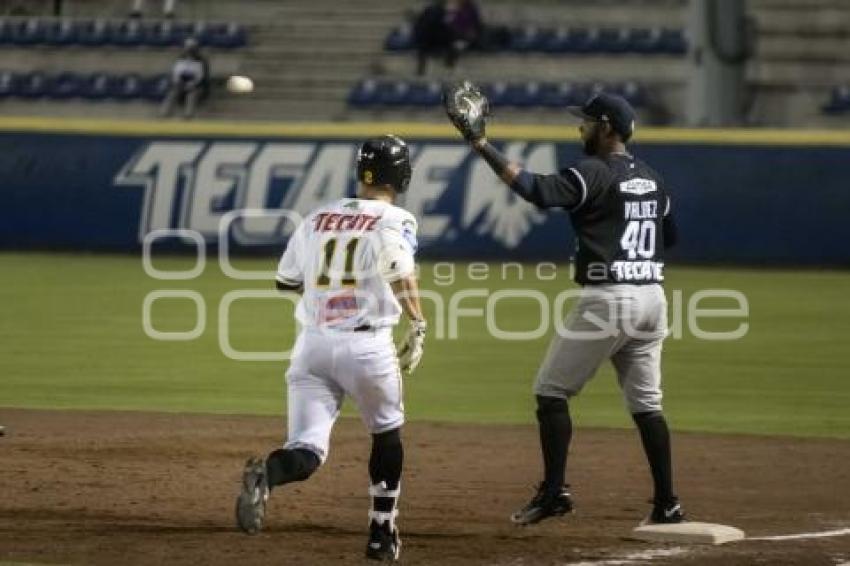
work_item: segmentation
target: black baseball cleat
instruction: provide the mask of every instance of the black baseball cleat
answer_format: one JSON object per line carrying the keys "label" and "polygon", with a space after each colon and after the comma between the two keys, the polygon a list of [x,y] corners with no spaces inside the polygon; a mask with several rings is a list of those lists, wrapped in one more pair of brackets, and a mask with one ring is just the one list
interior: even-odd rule
{"label": "black baseball cleat", "polygon": [[537,492],[528,504],[511,516],[511,521],[518,525],[529,525],[537,523],[546,518],[564,515],[573,511],[573,502],[566,486],[554,491],[547,488],[543,482],[537,487]]}
{"label": "black baseball cleat", "polygon": [[237,499],[235,513],[238,527],[247,534],[256,534],[262,529],[265,517],[266,505],[269,495],[269,491],[265,463],[262,458],[252,457],[247,460],[243,473],[241,491]]}
{"label": "black baseball cleat", "polygon": [[370,521],[370,534],[365,553],[366,559],[388,562],[398,561],[400,554],[401,543],[399,535],[398,529],[390,526],[390,522],[386,521],[379,525],[375,520]]}
{"label": "black baseball cleat", "polygon": [[642,523],[643,525],[652,524],[675,524],[685,522],[685,514],[678,500],[674,500],[660,503],[653,502],[653,508],[651,514]]}

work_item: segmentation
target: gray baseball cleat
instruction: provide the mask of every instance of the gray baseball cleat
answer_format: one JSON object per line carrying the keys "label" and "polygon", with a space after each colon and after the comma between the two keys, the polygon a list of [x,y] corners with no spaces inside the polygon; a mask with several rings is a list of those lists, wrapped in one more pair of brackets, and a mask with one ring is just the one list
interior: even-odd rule
{"label": "gray baseball cleat", "polygon": [[247,534],[256,534],[263,528],[266,506],[269,495],[269,491],[264,459],[257,457],[251,457],[246,462],[243,474],[241,491],[237,499],[235,513],[238,527]]}

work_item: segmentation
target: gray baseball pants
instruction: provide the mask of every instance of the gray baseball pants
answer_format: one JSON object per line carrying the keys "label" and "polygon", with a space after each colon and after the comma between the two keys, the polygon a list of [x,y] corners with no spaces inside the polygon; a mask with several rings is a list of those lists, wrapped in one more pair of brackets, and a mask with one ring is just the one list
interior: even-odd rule
{"label": "gray baseball pants", "polygon": [[627,408],[632,414],[661,410],[661,358],[662,344],[667,332],[667,304],[663,287],[657,284],[645,285],[609,284],[584,287],[580,297],[553,339],[546,356],[538,372],[534,387],[535,395],[568,399],[578,394],[606,359],[610,359],[614,365]]}

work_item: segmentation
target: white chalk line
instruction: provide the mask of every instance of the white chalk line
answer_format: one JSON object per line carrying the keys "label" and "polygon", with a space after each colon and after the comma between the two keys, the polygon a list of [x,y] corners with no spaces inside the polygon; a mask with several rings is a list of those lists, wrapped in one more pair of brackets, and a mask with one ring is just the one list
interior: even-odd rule
{"label": "white chalk line", "polygon": [[[690,549],[679,547],[658,549],[650,549],[627,554],[612,558],[596,560],[588,560],[564,563],[564,566],[633,566],[660,558],[665,558],[687,554]],[[844,536],[850,535],[850,528],[843,528],[834,530],[810,533],[756,537],[748,537],[737,542],[750,541],[771,541],[798,540]],[[850,566],[850,562],[846,562],[837,566]]]}
{"label": "white chalk line", "polygon": [[772,541],[795,540],[833,537],[850,535],[850,528],[845,528],[828,531],[824,531],[811,533],[805,533],[785,535],[754,537],[748,537],[743,540],[750,541]]}
{"label": "white chalk line", "polygon": [[[663,549],[651,549],[632,553],[608,559],[594,560],[567,563],[563,566],[631,566],[656,559],[684,555],[689,550],[681,547]],[[755,537],[747,537],[741,541],[775,541],[812,539],[834,537],[850,535],[850,528],[843,528],[834,530],[808,533]]]}
{"label": "white chalk line", "polygon": [[690,550],[680,547],[672,547],[674,548],[654,549],[645,550],[627,554],[617,557],[608,559],[573,562],[566,563],[564,566],[629,566],[638,564],[658,558],[663,558],[682,555],[688,553]]}

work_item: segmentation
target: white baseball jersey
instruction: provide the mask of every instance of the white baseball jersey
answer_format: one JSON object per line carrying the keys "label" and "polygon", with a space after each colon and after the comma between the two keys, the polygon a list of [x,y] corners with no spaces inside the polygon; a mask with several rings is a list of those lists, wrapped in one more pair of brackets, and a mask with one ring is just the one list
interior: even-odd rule
{"label": "white baseball jersey", "polygon": [[399,273],[398,277],[412,274],[412,257],[417,247],[415,217],[405,210],[384,201],[346,198],[319,208],[309,215],[295,231],[279,263],[276,279],[287,285],[303,285],[304,293],[296,312],[299,323],[306,327],[321,327],[339,330],[351,330],[361,327],[382,328],[396,325],[402,310],[379,266],[382,251],[392,248],[395,253],[409,254],[410,273]]}
{"label": "white baseball jersey", "polygon": [[287,374],[288,392],[288,436],[285,447],[312,450],[323,462],[327,456],[331,431],[346,395],[354,400],[369,431],[374,434],[398,428],[404,421],[401,378],[391,327],[398,322],[402,310],[387,281],[413,274],[413,255],[416,249],[416,221],[409,212],[385,202],[359,199],[343,199],[317,209],[304,220],[293,235],[280,261],[276,279],[289,286],[303,285],[304,292],[295,314],[303,328],[297,340]]}

